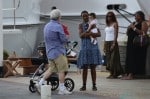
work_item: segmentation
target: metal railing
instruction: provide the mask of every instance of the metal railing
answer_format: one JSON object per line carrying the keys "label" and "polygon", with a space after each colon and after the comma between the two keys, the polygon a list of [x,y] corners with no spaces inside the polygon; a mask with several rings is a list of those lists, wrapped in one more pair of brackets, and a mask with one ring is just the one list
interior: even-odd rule
{"label": "metal railing", "polygon": [[13,10],[13,24],[14,22],[13,28],[16,29],[16,11],[20,6],[20,0],[18,2],[17,7],[16,4],[16,0],[13,0],[13,8],[11,8],[1,9],[4,11],[8,11]]}

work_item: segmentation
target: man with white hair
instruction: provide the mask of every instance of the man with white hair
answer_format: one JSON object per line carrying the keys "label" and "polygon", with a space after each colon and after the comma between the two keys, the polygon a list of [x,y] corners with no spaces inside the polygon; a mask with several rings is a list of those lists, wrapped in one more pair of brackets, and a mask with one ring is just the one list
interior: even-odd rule
{"label": "man with white hair", "polygon": [[46,48],[46,52],[49,64],[48,63],[49,67],[48,70],[44,73],[43,78],[40,80],[39,85],[43,85],[45,81],[52,73],[53,72],[58,72],[59,78],[59,82],[60,82],[59,86],[59,90],[58,94],[70,94],[72,93],[67,90],[66,89],[64,85],[65,74],[65,71],[69,70],[68,69],[68,63],[66,55],[65,43],[67,43],[67,39],[64,32],[61,23],[60,25],[61,13],[59,9],[55,9],[51,11],[50,16],[50,20],[51,18],[50,22],[47,23],[44,28],[44,40]]}
{"label": "man with white hair", "polygon": [[[61,23],[62,26],[65,34],[68,39],[70,34],[70,32],[69,34],[68,27],[66,25]],[[52,10],[57,9],[56,6],[54,6],[50,9]]]}

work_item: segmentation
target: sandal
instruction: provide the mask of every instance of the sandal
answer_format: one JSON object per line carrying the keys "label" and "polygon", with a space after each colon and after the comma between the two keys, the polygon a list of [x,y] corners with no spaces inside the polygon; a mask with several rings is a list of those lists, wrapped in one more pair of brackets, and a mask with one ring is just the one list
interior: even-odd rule
{"label": "sandal", "polygon": [[127,75],[129,76],[125,79],[128,80],[132,80],[133,78],[133,76],[131,75]]}
{"label": "sandal", "polygon": [[125,80],[127,78],[127,74],[123,75],[123,77],[122,75],[121,80]]}
{"label": "sandal", "polygon": [[122,78],[122,80],[132,80],[133,78],[132,74],[129,74],[129,75]]}
{"label": "sandal", "polygon": [[80,89],[80,91],[85,91],[86,90],[86,86],[82,86]]}
{"label": "sandal", "polygon": [[92,88],[93,91],[97,91],[97,87],[94,85]]}

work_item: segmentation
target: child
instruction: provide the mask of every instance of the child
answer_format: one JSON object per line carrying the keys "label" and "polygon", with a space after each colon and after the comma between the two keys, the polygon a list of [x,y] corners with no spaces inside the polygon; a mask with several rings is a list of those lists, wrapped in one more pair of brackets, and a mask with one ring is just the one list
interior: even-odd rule
{"label": "child", "polygon": [[[68,39],[70,34],[70,32],[69,34],[68,27],[66,25],[62,24],[61,24],[63,28],[65,34]],[[53,10],[57,9],[56,6],[54,6],[50,9]]]}
{"label": "child", "polygon": [[[90,13],[89,16],[89,22],[90,20],[89,26],[87,30],[87,32],[91,32],[90,31],[93,33],[97,33],[98,31],[98,22],[96,18],[96,14],[94,13]],[[97,39],[92,37],[91,35],[90,39],[91,37],[91,43],[96,44],[97,44]]]}

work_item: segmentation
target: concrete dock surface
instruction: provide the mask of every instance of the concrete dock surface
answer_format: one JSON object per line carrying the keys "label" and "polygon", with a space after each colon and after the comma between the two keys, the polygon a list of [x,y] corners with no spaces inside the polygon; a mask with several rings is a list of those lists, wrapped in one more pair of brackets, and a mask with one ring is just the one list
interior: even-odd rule
{"label": "concrete dock surface", "polygon": [[[79,91],[79,90],[82,85],[82,78],[81,80],[82,75],[78,72],[73,71],[68,73],[67,76],[68,77],[73,79],[75,83],[75,87],[72,94],[70,95],[59,95],[57,94],[58,90],[52,92],[51,99],[150,99],[150,79],[137,79],[129,80],[113,79],[109,79],[105,78],[110,74],[107,72],[102,72],[98,70],[97,73],[97,86],[98,90],[96,91],[92,91],[92,83],[91,79],[90,70],[88,73],[87,86],[87,90],[85,91]],[[29,82],[31,78],[31,76],[10,76],[7,78],[0,78],[0,99],[41,99],[41,96],[37,93],[31,93],[28,88],[29,86]]]}

